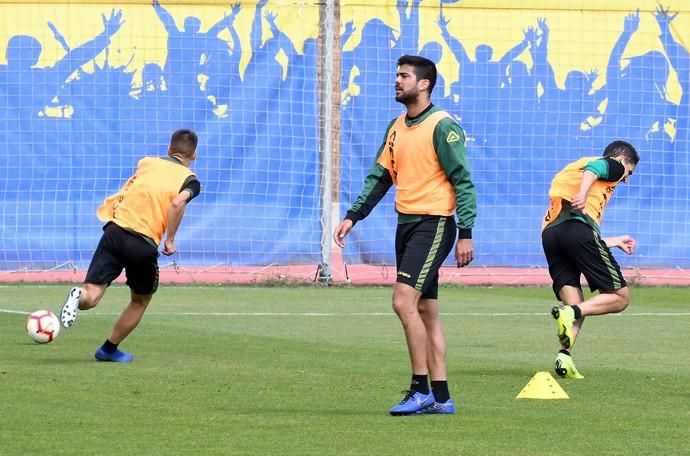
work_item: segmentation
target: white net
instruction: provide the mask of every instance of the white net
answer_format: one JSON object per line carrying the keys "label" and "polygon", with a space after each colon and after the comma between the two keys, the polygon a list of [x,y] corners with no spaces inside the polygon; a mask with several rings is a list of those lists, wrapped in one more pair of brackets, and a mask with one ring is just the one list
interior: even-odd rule
{"label": "white net", "polygon": [[[189,206],[179,234],[179,263],[191,267],[293,265],[328,266],[334,262],[330,238],[333,224],[357,198],[389,121],[403,111],[392,95],[397,57],[417,53],[436,61],[441,75],[431,99],[456,117],[467,132],[467,150],[479,198],[475,266],[544,266],[539,234],[550,179],[561,167],[581,156],[601,154],[606,143],[621,138],[637,146],[642,160],[629,185],[620,186],[603,220],[605,234],[631,233],[638,239],[639,250],[620,262],[631,267],[687,268],[690,249],[688,226],[688,155],[690,60],[687,47],[690,11],[684,3],[639,2],[640,12],[622,10],[614,0],[585,1],[577,9],[538,0],[511,3],[464,0],[376,2],[330,0],[325,2],[268,1],[228,3],[215,1],[89,3],[0,3],[0,126],[3,142],[0,152],[0,271],[86,268],[101,232],[94,209],[130,176],[142,155],[165,155],[171,131],[191,127],[200,135],[199,158],[193,166],[203,184],[202,194]],[[370,217],[356,227],[342,256],[347,264],[394,265],[393,239],[396,221],[391,192]]]}

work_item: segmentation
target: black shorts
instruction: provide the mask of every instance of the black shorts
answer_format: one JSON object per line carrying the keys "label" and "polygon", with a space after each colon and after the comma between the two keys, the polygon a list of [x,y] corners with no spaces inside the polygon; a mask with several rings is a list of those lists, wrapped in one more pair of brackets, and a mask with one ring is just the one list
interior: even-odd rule
{"label": "black shorts", "polygon": [[103,228],[104,232],[93,256],[86,275],[85,283],[109,286],[125,269],[127,280],[127,284],[134,294],[149,295],[155,293],[158,287],[159,277],[158,258],[159,254],[157,249],[143,238],[120,227],[114,223],[109,223]]}
{"label": "black shorts", "polygon": [[423,216],[422,221],[411,223],[399,224],[396,233],[396,252],[397,282],[407,284],[421,292],[423,299],[438,299],[438,285],[439,269],[454,246],[457,230],[453,217],[429,216]]}
{"label": "black shorts", "polygon": [[583,222],[571,220],[547,229],[542,232],[542,244],[549,268],[549,272],[553,282],[553,290],[557,297],[561,288],[566,285],[580,288],[580,274],[584,275],[591,291],[612,292],[627,286],[618,264],[611,252],[601,237],[594,229]]}

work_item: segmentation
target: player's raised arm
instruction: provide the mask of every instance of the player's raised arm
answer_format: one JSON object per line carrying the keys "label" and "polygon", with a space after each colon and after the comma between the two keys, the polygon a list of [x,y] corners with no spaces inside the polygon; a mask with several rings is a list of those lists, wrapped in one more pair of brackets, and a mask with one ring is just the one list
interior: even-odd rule
{"label": "player's raised arm", "polygon": [[598,176],[593,172],[589,170],[585,170],[582,179],[578,193],[574,195],[571,201],[571,206],[576,209],[581,211],[584,214],[586,214],[586,204],[587,195],[590,189],[594,183],[598,180]]}

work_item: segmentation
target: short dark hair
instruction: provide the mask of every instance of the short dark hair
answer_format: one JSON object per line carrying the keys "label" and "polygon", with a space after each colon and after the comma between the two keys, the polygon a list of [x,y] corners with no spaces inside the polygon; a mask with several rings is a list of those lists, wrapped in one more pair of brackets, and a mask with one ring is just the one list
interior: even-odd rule
{"label": "short dark hair", "polygon": [[620,140],[616,140],[611,143],[605,148],[603,156],[612,158],[617,157],[623,157],[627,161],[632,164],[636,166],[640,159],[638,153],[634,147],[627,142]]}
{"label": "short dark hair", "polygon": [[397,64],[398,66],[405,65],[411,65],[414,69],[414,73],[418,80],[425,79],[429,81],[428,93],[431,94],[436,84],[437,78],[437,69],[434,62],[426,58],[421,56],[404,55],[398,59]]}
{"label": "short dark hair", "polygon": [[189,129],[178,129],[172,134],[169,147],[174,153],[178,153],[186,157],[192,157],[196,149],[198,142],[198,137],[196,133]]}

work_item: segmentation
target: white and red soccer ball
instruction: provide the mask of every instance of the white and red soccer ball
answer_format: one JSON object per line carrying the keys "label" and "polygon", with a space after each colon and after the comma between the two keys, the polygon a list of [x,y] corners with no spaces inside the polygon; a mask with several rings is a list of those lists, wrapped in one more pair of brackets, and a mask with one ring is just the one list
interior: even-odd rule
{"label": "white and red soccer ball", "polygon": [[29,315],[26,322],[26,330],[29,336],[36,342],[42,344],[52,342],[58,335],[60,331],[60,323],[58,318],[53,312],[46,310],[38,310]]}

